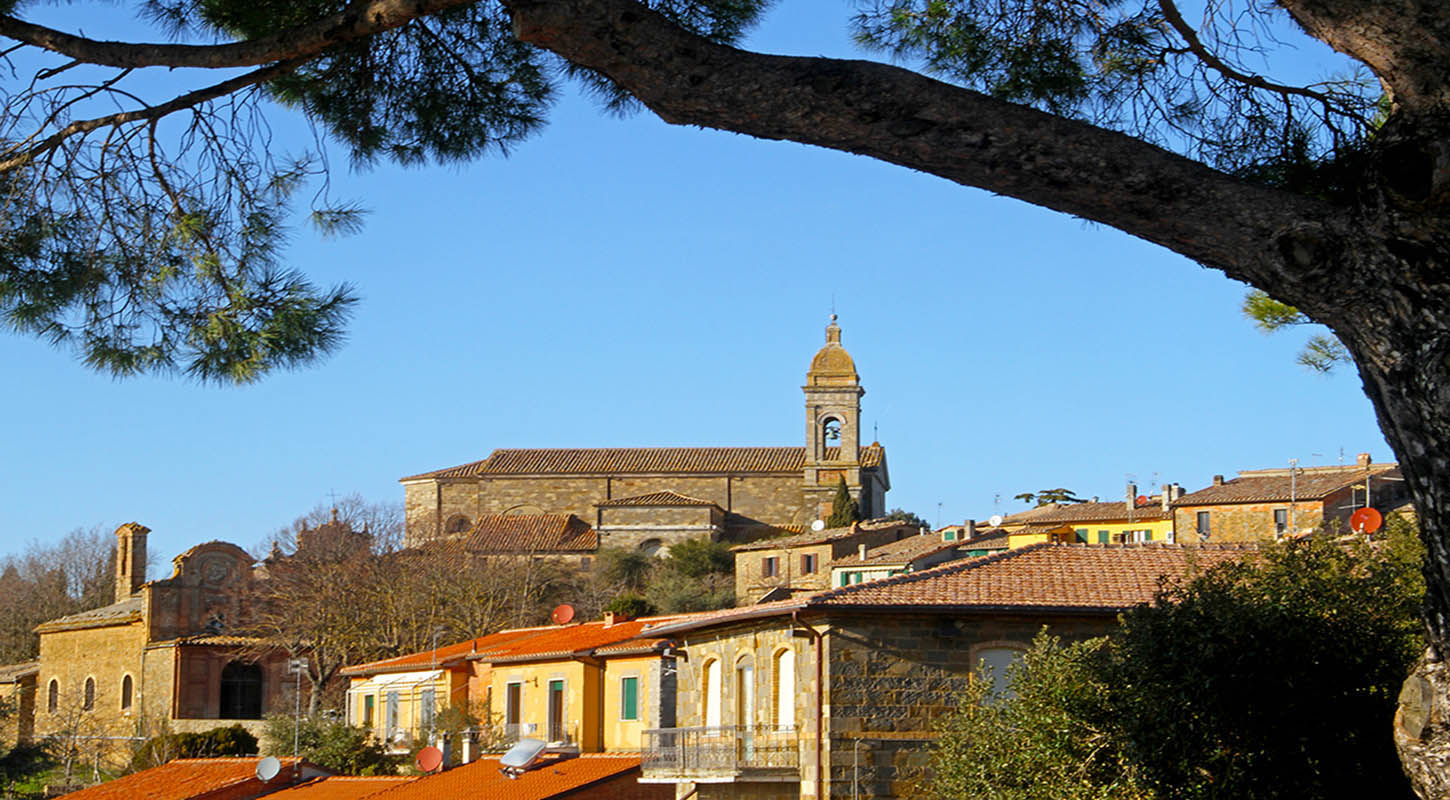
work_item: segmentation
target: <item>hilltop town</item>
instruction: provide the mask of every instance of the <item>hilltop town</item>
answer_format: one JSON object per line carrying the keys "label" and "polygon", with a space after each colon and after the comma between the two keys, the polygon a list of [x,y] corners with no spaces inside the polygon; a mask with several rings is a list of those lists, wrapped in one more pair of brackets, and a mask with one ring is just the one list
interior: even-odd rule
{"label": "hilltop town", "polygon": [[[546,567],[586,581],[627,556],[648,566],[705,546],[721,560],[725,585],[704,610],[657,609],[635,591],[550,605],[549,619],[500,628],[485,621],[467,636],[438,640],[438,630],[409,631],[414,649],[381,658],[345,662],[349,653],[399,649],[402,638],[352,652],[286,627],[288,620],[315,614],[363,614],[338,578],[372,550],[371,534],[338,519],[300,531],[292,547],[258,559],[233,542],[200,542],[174,559],[169,577],[146,580],[148,528],[135,521],[115,529],[113,602],[42,622],[35,660],[0,667],[0,698],[12,704],[5,731],[8,742],[64,742],[76,797],[253,797],[471,797],[797,798],[910,796],[929,776],[928,752],[943,722],[982,678],[996,694],[1010,693],[1009,671],[1042,633],[1074,642],[1113,633],[1126,612],[1152,602],[1165,587],[1220,565],[1253,559],[1275,543],[1368,536],[1389,519],[1413,519],[1399,468],[1360,456],[1350,465],[1245,470],[1198,488],[1169,483],[1149,494],[1127,485],[1120,500],[1060,498],[1025,510],[932,529],[910,514],[889,514],[886,447],[862,441],[861,402],[865,390],[833,316],[806,373],[804,444],[763,447],[504,449],[472,462],[403,477],[404,547],[377,563],[400,573],[437,565],[505,577]],[[256,738],[304,712],[358,729],[358,746],[414,760],[422,775],[356,778],[305,760],[212,759],[138,760],[138,751],[158,736],[197,735],[236,725]],[[521,766],[500,755],[521,742],[539,745]],[[446,602],[482,603],[476,586]],[[136,771],[88,789],[86,779]]]}

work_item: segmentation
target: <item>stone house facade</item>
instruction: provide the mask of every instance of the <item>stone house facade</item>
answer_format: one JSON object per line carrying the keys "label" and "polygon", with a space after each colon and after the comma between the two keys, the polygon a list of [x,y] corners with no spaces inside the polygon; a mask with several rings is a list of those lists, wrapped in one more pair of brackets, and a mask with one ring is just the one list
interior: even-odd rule
{"label": "stone house facade", "polygon": [[803,447],[740,447],[499,449],[483,460],[403,478],[407,545],[470,532],[482,515],[572,514],[599,529],[601,546],[667,548],[671,541],[708,535],[720,541],[746,541],[785,529],[800,530],[828,514],[835,490],[843,479],[865,517],[885,512],[885,494],[890,488],[883,446],[861,443],[860,398],[865,394],[850,354],[842,346],[834,315],[826,331],[826,344],[814,356],[803,387],[807,420]]}
{"label": "stone house facade", "polygon": [[765,599],[781,599],[794,593],[826,590],[831,584],[831,567],[833,562],[918,534],[918,529],[908,523],[893,521],[866,521],[839,528],[829,528],[796,535],[761,540],[735,546],[735,592],[737,605],[750,605]]}
{"label": "stone house facade", "polygon": [[192,548],[176,558],[171,578],[144,583],[147,528],[130,522],[117,530],[116,603],[37,625],[40,644],[35,680],[34,735],[63,735],[91,742],[116,742],[124,738],[150,735],[163,726],[177,732],[207,729],[237,721],[259,733],[262,715],[284,706],[282,695],[292,685],[284,677],[285,655],[255,655],[254,640],[229,633],[246,620],[244,593],[254,579],[252,557],[233,544],[212,541]]}
{"label": "stone house facade", "polygon": [[957,561],[923,571],[754,606],[691,615],[646,628],[645,636],[671,639],[678,661],[677,726],[647,731],[643,781],[675,784],[677,797],[800,799],[913,796],[925,778],[937,720],[957,707],[961,693],[989,665],[995,681],[1041,629],[1072,640],[1111,632],[1121,611],[1152,599],[1161,579],[1250,554],[1253,546],[1093,545],[1043,543],[984,557]]}
{"label": "stone house facade", "polygon": [[33,740],[34,711],[36,680],[39,669],[38,660],[0,667],[0,708],[8,712],[0,717],[0,751],[16,744]]}
{"label": "stone house facade", "polygon": [[1349,515],[1367,504],[1387,513],[1408,501],[1407,489],[1395,463],[1373,464],[1368,454],[1360,454],[1355,465],[1253,470],[1240,471],[1237,477],[1227,480],[1217,474],[1209,487],[1180,497],[1172,503],[1176,536],[1183,542],[1208,541],[1220,542],[1271,541],[1284,536],[1304,535],[1322,528],[1349,532]]}

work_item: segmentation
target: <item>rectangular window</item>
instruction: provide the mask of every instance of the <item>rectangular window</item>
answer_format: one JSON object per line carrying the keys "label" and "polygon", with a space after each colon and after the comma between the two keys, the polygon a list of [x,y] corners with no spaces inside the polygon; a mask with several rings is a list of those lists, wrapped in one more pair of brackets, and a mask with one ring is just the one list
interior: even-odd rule
{"label": "rectangular window", "polygon": [[387,738],[391,739],[398,729],[399,715],[399,696],[397,691],[390,691],[386,693],[385,704],[385,734]]}
{"label": "rectangular window", "polygon": [[801,556],[801,570],[802,574],[811,574],[816,571],[817,557],[815,554],[805,554]]}
{"label": "rectangular window", "polygon": [[1288,509],[1275,509],[1273,512],[1275,534],[1283,534],[1288,528]]}
{"label": "rectangular window", "polygon": [[548,684],[548,731],[548,742],[565,742],[566,732],[564,703],[565,697],[565,682],[561,680],[551,680]]}
{"label": "rectangular window", "polygon": [[363,696],[363,701],[362,724],[366,727],[372,727],[374,723],[374,717],[375,695],[370,694]]}
{"label": "rectangular window", "polygon": [[954,530],[948,529],[943,532],[943,540],[949,542],[955,540],[956,534]]}
{"label": "rectangular window", "polygon": [[1211,535],[1210,511],[1199,511],[1196,516],[1196,531],[1200,536],[1207,537]]}
{"label": "rectangular window", "polygon": [[620,720],[638,720],[639,682],[639,677],[623,677],[621,681],[621,693]]}
{"label": "rectangular window", "polygon": [[1101,544],[1107,544],[1112,542],[1112,538],[1109,530],[1099,530],[1097,533],[1097,542]]}
{"label": "rectangular window", "polygon": [[436,710],[436,690],[432,688],[421,690],[420,699],[419,729],[431,731],[434,725]]}
{"label": "rectangular window", "polygon": [[1088,542],[1089,531],[1085,528],[1079,528],[1074,530],[1076,541],[1084,544]]}
{"label": "rectangular window", "polygon": [[777,557],[772,556],[762,558],[762,575],[765,577],[775,577],[778,573],[778,561]]}
{"label": "rectangular window", "polygon": [[522,682],[510,682],[506,684],[505,701],[505,725],[516,726],[521,722],[521,704]]}

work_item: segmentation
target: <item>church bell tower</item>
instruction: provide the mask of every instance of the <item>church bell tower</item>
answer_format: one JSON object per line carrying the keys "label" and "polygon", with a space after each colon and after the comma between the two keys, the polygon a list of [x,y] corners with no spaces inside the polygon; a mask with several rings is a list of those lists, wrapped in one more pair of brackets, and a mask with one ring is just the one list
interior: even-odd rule
{"label": "church bell tower", "polygon": [[[832,313],[826,331],[826,343],[814,356],[803,387],[806,404],[806,454],[804,470],[805,498],[813,502],[820,520],[830,513],[832,499],[842,478],[855,499],[861,504],[860,427],[860,399],[864,394],[852,357],[841,345],[841,332]],[[869,516],[870,510],[862,503],[862,516]]]}

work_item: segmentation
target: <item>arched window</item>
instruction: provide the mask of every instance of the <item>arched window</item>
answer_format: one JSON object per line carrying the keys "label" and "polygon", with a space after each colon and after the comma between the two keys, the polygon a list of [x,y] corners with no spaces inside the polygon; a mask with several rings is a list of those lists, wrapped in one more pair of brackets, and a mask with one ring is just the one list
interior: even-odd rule
{"label": "arched window", "polygon": [[133,678],[129,674],[124,676],[121,684],[120,707],[123,710],[129,710],[132,705],[133,683]]}
{"label": "arched window", "polygon": [[822,441],[828,446],[839,445],[841,440],[842,426],[841,420],[833,417],[829,417],[822,421]]}
{"label": "arched window", "polygon": [[53,679],[48,684],[47,710],[52,713],[56,712],[58,707],[58,697],[59,689],[57,680]]}
{"label": "arched window", "polygon": [[660,555],[663,547],[663,541],[657,538],[651,538],[640,543],[638,550],[645,555],[649,557],[654,557]]}
{"label": "arched window", "polygon": [[260,665],[240,662],[230,662],[222,670],[219,689],[219,717],[225,719],[258,719],[262,718],[263,672]]}
{"label": "arched window", "polygon": [[471,527],[471,521],[466,515],[453,515],[447,521],[444,532],[450,534],[467,532]]}
{"label": "arched window", "polygon": [[795,729],[795,680],[796,676],[794,650],[784,649],[777,653],[774,660],[773,674],[774,678],[774,721],[777,730],[786,731]]}
{"label": "arched window", "polygon": [[84,685],[83,704],[83,710],[90,711],[94,709],[95,695],[95,680],[91,677],[87,677]]}
{"label": "arched window", "polygon": [[723,688],[721,681],[722,676],[721,663],[718,659],[712,659],[703,666],[702,685],[704,727],[719,727],[721,723],[721,711]]}

